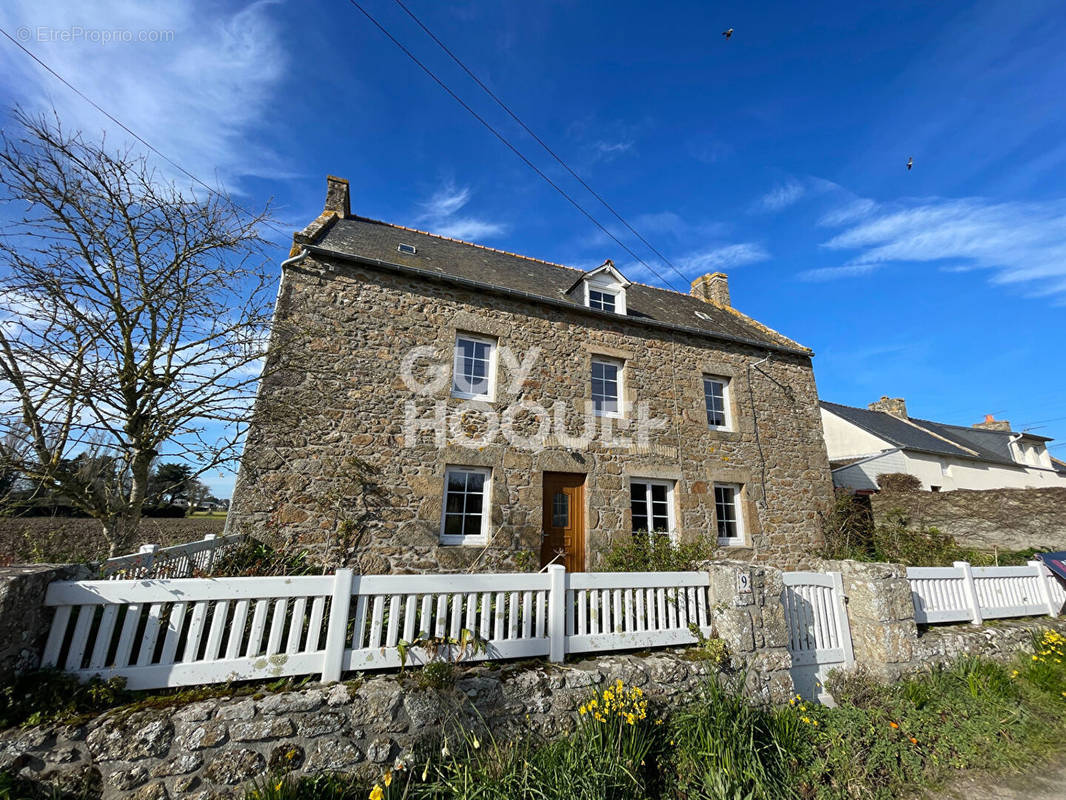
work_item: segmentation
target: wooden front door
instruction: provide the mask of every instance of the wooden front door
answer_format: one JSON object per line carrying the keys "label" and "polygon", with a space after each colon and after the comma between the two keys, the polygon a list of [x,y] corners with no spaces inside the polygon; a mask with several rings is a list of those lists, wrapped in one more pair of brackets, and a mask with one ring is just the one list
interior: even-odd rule
{"label": "wooden front door", "polygon": [[562,563],[568,572],[583,572],[585,567],[584,474],[545,472],[543,476],[543,535],[541,551],[541,567],[550,563]]}

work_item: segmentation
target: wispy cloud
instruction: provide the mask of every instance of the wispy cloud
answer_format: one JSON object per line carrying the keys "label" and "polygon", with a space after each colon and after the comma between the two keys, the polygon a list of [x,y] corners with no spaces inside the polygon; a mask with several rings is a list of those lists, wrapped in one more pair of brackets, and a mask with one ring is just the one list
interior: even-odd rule
{"label": "wispy cloud", "polygon": [[811,281],[862,275],[891,264],[942,263],[941,267],[957,271],[961,269],[985,269],[992,272],[992,282],[1000,284],[1023,284],[1035,295],[1066,295],[1066,200],[1039,202],[996,202],[981,198],[921,200],[868,208],[866,216],[824,243],[822,247],[834,251],[858,251],[839,266],[807,271],[800,276]]}
{"label": "wispy cloud", "polygon": [[602,140],[596,141],[593,145],[593,149],[600,161],[608,161],[613,159],[632,150],[634,146],[634,141],[630,139],[622,141],[606,141]]}
{"label": "wispy cloud", "polygon": [[818,221],[819,225],[825,227],[835,227],[852,223],[869,215],[877,208],[877,204],[872,200],[867,198],[855,198],[825,213]]}
{"label": "wispy cloud", "polygon": [[422,211],[417,220],[419,224],[428,228],[431,232],[454,238],[468,240],[485,239],[500,235],[506,231],[505,225],[472,216],[459,214],[471,200],[472,193],[470,187],[458,187],[451,181],[447,181],[426,201],[421,204]]}
{"label": "wispy cloud", "polygon": [[[240,177],[269,174],[277,178],[281,167],[277,156],[254,143],[253,131],[268,123],[277,85],[285,73],[287,60],[281,29],[271,15],[271,1],[263,0],[234,10],[207,3],[129,3],[118,0],[42,3],[31,0],[15,0],[0,7],[0,21],[8,30],[17,31],[27,48],[158,149],[209,184],[219,179],[238,191]],[[14,47],[0,47],[0,83],[6,96],[34,112],[54,106],[66,126],[95,138],[105,130],[111,142],[125,142],[131,138]],[[102,33],[127,32],[132,41],[102,41]],[[166,164],[159,164],[165,174],[172,174]]]}
{"label": "wispy cloud", "polygon": [[771,256],[761,245],[754,243],[737,243],[691,253],[680,260],[680,265],[685,273],[693,275],[713,270],[723,270],[767,260]]}
{"label": "wispy cloud", "polygon": [[801,183],[793,178],[775,187],[760,198],[754,206],[754,210],[770,212],[780,211],[798,202],[807,192],[807,188]]}

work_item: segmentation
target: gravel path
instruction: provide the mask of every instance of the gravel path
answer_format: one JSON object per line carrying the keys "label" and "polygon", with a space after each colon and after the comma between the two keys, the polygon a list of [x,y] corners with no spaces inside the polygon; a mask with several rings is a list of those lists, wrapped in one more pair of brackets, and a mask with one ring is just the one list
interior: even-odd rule
{"label": "gravel path", "polygon": [[1021,775],[1004,778],[968,777],[953,783],[950,789],[935,796],[933,800],[1066,800],[1066,757],[1060,756],[1052,762],[1041,766]]}

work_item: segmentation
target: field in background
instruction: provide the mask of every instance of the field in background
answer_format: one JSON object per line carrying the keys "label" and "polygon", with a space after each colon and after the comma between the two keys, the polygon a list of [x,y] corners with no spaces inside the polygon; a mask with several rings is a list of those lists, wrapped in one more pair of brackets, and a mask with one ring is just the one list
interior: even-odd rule
{"label": "field in background", "polygon": [[[87,518],[26,517],[22,518],[0,518],[0,564],[31,563],[75,563],[104,559],[107,555],[107,547],[98,522]],[[183,543],[201,538],[210,533],[222,534],[226,516],[211,515],[188,518],[147,518],[141,521],[139,543],[153,543],[163,546]]]}

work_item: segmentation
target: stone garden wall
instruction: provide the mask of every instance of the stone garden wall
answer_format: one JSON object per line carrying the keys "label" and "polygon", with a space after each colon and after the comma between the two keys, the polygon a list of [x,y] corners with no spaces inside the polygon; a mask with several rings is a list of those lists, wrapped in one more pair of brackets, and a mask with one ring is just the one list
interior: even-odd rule
{"label": "stone garden wall", "polygon": [[0,568],[0,683],[7,682],[15,675],[37,667],[47,634],[52,611],[44,607],[43,602],[47,586],[54,580],[74,580],[87,577],[90,570],[79,566],[38,564],[4,567]]}
{"label": "stone garden wall", "polygon": [[905,567],[891,564],[874,564],[850,561],[820,561],[817,569],[840,571],[843,579],[856,663],[884,680],[895,680],[904,675],[969,654],[1006,662],[1020,651],[1032,651],[1032,633],[1050,627],[1066,634],[1066,617],[1043,617],[992,621],[980,626],[964,623],[917,626],[914,616],[914,607]]}
{"label": "stone garden wall", "polygon": [[985,550],[1023,550],[1029,548],[1066,549],[1066,488],[1034,488],[1028,489],[962,490],[938,492],[877,493],[870,498],[875,523],[884,523],[895,510],[902,511],[912,527],[934,527],[955,538],[960,545]]}
{"label": "stone garden wall", "polygon": [[549,665],[493,667],[476,665],[461,673],[453,688],[421,688],[412,671],[403,677],[392,674],[278,694],[214,698],[181,707],[113,711],[81,725],[40,727],[0,733],[0,769],[13,770],[36,781],[61,786],[89,785],[98,787],[97,797],[148,800],[175,797],[203,799],[243,797],[242,784],[267,774],[343,772],[374,778],[399,757],[437,751],[442,736],[488,728],[501,740],[532,732],[552,737],[574,728],[577,707],[592,694],[617,679],[642,688],[654,706],[668,709],[693,696],[706,676],[718,670],[707,662],[689,660],[674,651],[648,655],[607,656],[568,666]]}

